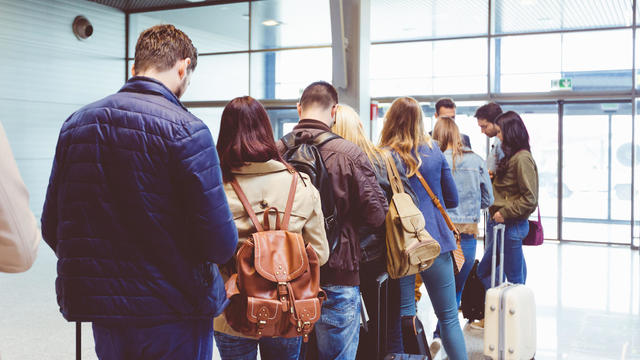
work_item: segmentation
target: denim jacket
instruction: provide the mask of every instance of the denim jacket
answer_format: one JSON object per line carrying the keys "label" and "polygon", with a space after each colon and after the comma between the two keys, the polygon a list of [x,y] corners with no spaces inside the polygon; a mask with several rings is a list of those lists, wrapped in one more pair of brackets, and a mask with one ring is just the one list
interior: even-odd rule
{"label": "denim jacket", "polygon": [[452,157],[452,150],[446,150],[444,154],[451,169],[458,192],[459,201],[458,207],[446,210],[453,222],[461,224],[476,223],[480,222],[480,210],[488,207],[493,203],[494,199],[491,181],[483,159],[468,148],[464,146],[463,151],[463,156],[456,158],[456,163],[455,170],[453,170]]}

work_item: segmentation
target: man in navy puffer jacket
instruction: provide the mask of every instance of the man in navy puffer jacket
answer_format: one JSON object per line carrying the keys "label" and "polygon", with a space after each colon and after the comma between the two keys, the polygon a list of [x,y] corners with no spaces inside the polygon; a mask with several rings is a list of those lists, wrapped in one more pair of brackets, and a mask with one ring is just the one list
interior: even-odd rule
{"label": "man in navy puffer jacket", "polygon": [[68,321],[92,321],[97,355],[101,359],[212,359],[212,318],[221,313],[227,303],[224,286],[216,264],[225,263],[232,255],[237,245],[237,233],[224,193],[217,152],[210,132],[203,122],[188,112],[178,99],[185,91],[197,61],[197,52],[187,35],[171,25],[158,25],[142,32],[137,43],[133,76],[119,92],[76,111],[62,126],[57,147],[42,217],[43,237],[58,257],[57,299],[62,313]]}

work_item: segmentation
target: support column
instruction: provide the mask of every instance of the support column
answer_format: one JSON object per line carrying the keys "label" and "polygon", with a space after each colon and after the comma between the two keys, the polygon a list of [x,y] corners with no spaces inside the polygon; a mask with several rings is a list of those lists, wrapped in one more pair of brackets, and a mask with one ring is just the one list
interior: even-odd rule
{"label": "support column", "polygon": [[[369,78],[370,28],[370,0],[331,0],[331,13],[333,48],[333,84],[337,88],[340,102],[354,108],[363,121],[365,133],[371,138],[370,103]],[[346,49],[344,59],[339,45],[343,43]],[[345,40],[340,42],[340,36],[344,36]],[[346,62],[346,77],[343,70]],[[343,28],[343,35],[339,30]]]}

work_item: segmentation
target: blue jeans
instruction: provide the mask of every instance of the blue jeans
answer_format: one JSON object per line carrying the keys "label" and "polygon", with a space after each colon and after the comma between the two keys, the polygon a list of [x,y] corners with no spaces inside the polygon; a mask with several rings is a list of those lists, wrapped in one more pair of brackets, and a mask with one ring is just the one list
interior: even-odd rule
{"label": "blue jeans", "polygon": [[[467,360],[467,355],[465,342],[458,318],[458,307],[456,303],[455,290],[455,283],[453,269],[453,265],[450,251],[439,255],[435,260],[431,267],[421,272],[421,275],[436,315],[441,325],[441,332],[443,345],[448,355],[451,360]],[[416,309],[414,293],[415,283],[415,275],[411,275],[400,279],[401,304],[400,312],[402,316],[411,316],[416,315]]]}
{"label": "blue jeans", "polygon": [[[473,234],[461,234],[461,246],[465,259],[464,264],[457,275],[455,275],[456,293],[456,298],[458,309],[460,306],[462,293],[466,281],[475,261],[477,240]],[[440,325],[438,321],[436,329],[434,333],[434,337],[440,337]]]}
{"label": "blue jeans", "polygon": [[109,324],[93,323],[93,329],[96,353],[100,360],[166,360],[181,359],[210,360],[213,355],[213,320],[209,319],[170,322],[157,325]]}
{"label": "blue jeans", "polygon": [[315,324],[315,330],[317,339],[319,360],[351,360],[355,359],[358,346],[359,338],[360,321],[359,320],[361,307],[359,286],[322,286],[327,295],[327,299],[323,302],[322,307],[320,320]]}
{"label": "blue jeans", "polygon": [[217,347],[222,360],[255,360],[257,357],[258,345],[260,352],[260,358],[263,360],[275,360],[279,359],[286,360],[297,360],[299,355],[302,338],[300,337],[289,338],[275,337],[263,337],[259,339],[246,338],[229,335],[215,330],[214,335]]}
{"label": "blue jeans", "polygon": [[[521,221],[505,222],[504,263],[504,273],[508,281],[515,284],[524,284],[526,280],[527,270],[521,243],[528,233],[529,229],[528,220],[519,220]],[[487,237],[486,248],[483,257],[478,266],[478,275],[486,289],[491,288],[491,274],[493,243],[493,229],[498,223],[490,219],[487,226]],[[497,255],[496,266],[502,266],[502,262],[500,258],[500,244],[498,241],[497,248]],[[498,279],[499,267],[496,271],[496,285]]]}

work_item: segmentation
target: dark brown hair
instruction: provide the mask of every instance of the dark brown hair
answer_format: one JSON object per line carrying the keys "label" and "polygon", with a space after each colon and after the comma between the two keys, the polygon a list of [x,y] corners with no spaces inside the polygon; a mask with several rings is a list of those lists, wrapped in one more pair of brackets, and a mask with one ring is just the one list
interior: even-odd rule
{"label": "dark brown hair", "polygon": [[234,98],[226,106],[222,114],[217,146],[224,183],[233,180],[232,169],[238,168],[249,162],[265,162],[271,160],[277,160],[286,165],[279,153],[274,139],[271,124],[267,112],[259,102],[250,96]]}
{"label": "dark brown hair", "polygon": [[313,83],[306,87],[302,94],[299,102],[301,107],[304,109],[314,104],[319,105],[326,109],[338,104],[338,95],[336,90],[330,83],[323,81],[319,81]]}
{"label": "dark brown hair", "polygon": [[191,72],[196,68],[197,62],[197,51],[190,39],[185,33],[171,25],[166,24],[164,25],[156,25],[143,31],[138,38],[135,50],[135,61],[134,65],[137,73],[143,72],[150,68],[154,68],[160,71],[164,71],[170,69],[179,61],[187,58],[191,58],[191,63],[188,68]]}
{"label": "dark brown hair", "polygon": [[454,102],[451,98],[442,98],[437,101],[435,105],[436,113],[440,115],[440,108],[442,108],[442,107],[455,109],[456,107],[455,103]]}
{"label": "dark brown hair", "polygon": [[478,119],[485,119],[489,122],[495,124],[497,118],[502,112],[501,106],[494,102],[490,102],[482,106],[477,109],[474,116]]}
{"label": "dark brown hair", "polygon": [[503,178],[507,171],[507,165],[512,156],[518,152],[523,150],[530,151],[530,140],[528,132],[524,123],[520,116],[514,111],[507,111],[496,118],[496,123],[499,127],[502,134],[502,138],[501,147],[504,153],[504,157],[499,161],[496,171],[497,178],[499,179]]}

